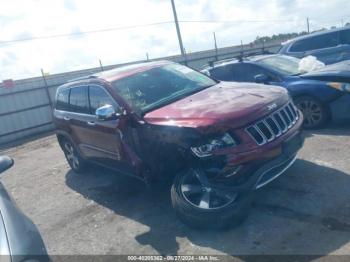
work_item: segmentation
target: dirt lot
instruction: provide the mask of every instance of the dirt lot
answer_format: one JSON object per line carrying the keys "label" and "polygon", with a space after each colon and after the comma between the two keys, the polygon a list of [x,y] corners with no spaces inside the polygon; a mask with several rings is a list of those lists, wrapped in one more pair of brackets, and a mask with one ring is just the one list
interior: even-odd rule
{"label": "dirt lot", "polygon": [[238,228],[223,232],[191,230],[177,220],[171,207],[169,192],[149,192],[142,183],[131,178],[122,177],[100,168],[83,175],[77,175],[70,170],[54,136],[49,136],[3,151],[15,159],[16,165],[5,174],[2,181],[12,194],[18,205],[34,222],[41,232],[50,254],[214,254],[312,254],[317,255],[332,254],[350,254],[350,126],[326,128],[320,131],[306,132],[306,143],[296,162],[285,175],[258,192],[250,215],[243,225]]}

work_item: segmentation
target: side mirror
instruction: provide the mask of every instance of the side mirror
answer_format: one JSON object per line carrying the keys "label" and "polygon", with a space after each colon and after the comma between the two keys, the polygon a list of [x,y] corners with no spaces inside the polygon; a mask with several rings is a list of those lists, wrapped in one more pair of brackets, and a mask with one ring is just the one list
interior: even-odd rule
{"label": "side mirror", "polygon": [[96,110],[95,115],[96,115],[98,120],[102,120],[102,121],[114,119],[116,116],[117,118],[117,114],[113,106],[111,105],[105,105],[101,107],[100,107]]}
{"label": "side mirror", "polygon": [[269,78],[267,75],[263,74],[259,74],[254,77],[256,83],[262,83],[264,84],[268,82]]}

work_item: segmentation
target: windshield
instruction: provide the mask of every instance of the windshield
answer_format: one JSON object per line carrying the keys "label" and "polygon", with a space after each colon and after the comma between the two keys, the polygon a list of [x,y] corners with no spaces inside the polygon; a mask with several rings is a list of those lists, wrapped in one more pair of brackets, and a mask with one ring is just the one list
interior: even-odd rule
{"label": "windshield", "polygon": [[299,70],[299,65],[300,59],[293,57],[280,55],[278,56],[273,56],[258,60],[258,62],[266,65],[285,75],[296,75],[301,73]]}
{"label": "windshield", "polygon": [[141,114],[161,106],[172,102],[188,95],[196,92],[205,88],[216,84],[216,82],[210,78],[185,66],[177,64],[169,64],[167,65],[151,69],[147,71],[117,80],[111,83],[114,89],[137,113]]}

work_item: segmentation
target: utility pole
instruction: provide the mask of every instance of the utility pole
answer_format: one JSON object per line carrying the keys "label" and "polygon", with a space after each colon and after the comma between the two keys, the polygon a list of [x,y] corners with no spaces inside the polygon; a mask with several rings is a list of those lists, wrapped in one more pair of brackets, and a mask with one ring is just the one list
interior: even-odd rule
{"label": "utility pole", "polygon": [[49,104],[52,110],[53,106],[53,105],[49,90],[49,88],[46,78],[45,74],[43,69],[41,69],[42,78],[43,78],[45,86],[45,90],[48,100]]}
{"label": "utility pole", "polygon": [[104,71],[104,67],[103,67],[101,59],[99,59],[99,63],[100,65],[101,71]]}
{"label": "utility pole", "polygon": [[175,5],[174,0],[171,0],[172,7],[174,18],[174,20],[176,28],[179,44],[182,56],[186,55],[185,54],[183,45],[182,41],[181,34],[178,21]]}
{"label": "utility pole", "polygon": [[266,52],[265,51],[265,39],[263,39],[262,42],[262,53]]}
{"label": "utility pole", "polygon": [[308,35],[310,33],[309,20],[308,16],[307,18],[307,29]]}
{"label": "utility pole", "polygon": [[218,60],[218,51],[216,37],[215,32],[213,32],[214,41],[215,51],[216,60]]}

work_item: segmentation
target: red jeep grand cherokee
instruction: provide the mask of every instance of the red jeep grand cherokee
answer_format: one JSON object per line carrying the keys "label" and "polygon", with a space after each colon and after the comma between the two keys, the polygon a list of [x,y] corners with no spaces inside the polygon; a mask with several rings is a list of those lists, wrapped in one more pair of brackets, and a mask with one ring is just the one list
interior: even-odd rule
{"label": "red jeep grand cherokee", "polygon": [[249,208],[254,190],[265,185],[280,175],[295,161],[297,152],[303,145],[300,129],[303,115],[297,110],[285,89],[272,86],[268,87],[255,84],[218,82],[185,66],[165,61],[126,66],[75,80],[59,87],[57,91],[54,115],[59,143],[71,167],[75,172],[80,173],[92,162],[111,168],[121,174],[132,175],[148,183],[156,181],[172,181],[171,195],[173,207],[182,221],[193,226],[218,228],[242,221]]}

